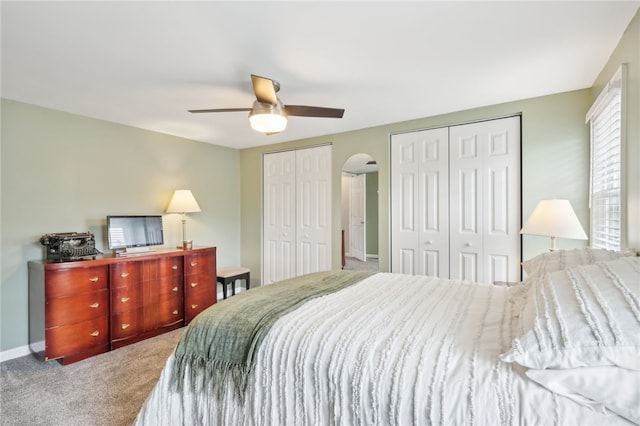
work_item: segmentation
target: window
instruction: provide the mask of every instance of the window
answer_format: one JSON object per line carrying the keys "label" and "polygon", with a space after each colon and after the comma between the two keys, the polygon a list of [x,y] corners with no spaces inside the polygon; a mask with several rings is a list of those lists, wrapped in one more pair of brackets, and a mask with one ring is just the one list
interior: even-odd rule
{"label": "window", "polygon": [[590,124],[591,142],[590,207],[591,211],[590,236],[592,247],[616,250],[621,250],[623,245],[624,229],[623,164],[623,101],[623,85],[625,70],[624,64],[615,74],[599,96],[587,114],[587,120]]}

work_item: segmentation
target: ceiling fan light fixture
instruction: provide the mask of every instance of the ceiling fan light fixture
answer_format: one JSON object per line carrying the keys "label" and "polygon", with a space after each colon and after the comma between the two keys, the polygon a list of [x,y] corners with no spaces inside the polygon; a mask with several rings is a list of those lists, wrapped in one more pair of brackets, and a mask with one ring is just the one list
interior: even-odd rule
{"label": "ceiling fan light fixture", "polygon": [[256,101],[252,110],[249,115],[250,125],[255,130],[262,133],[277,133],[285,130],[287,123],[287,116],[282,107],[280,102],[276,105],[267,104]]}
{"label": "ceiling fan light fixture", "polygon": [[229,108],[201,109],[187,110],[192,113],[232,112],[245,111],[249,111],[250,126],[257,131],[268,135],[279,133],[286,129],[288,116],[309,117],[342,118],[344,113],[344,109],[299,105],[288,105],[285,107],[276,94],[280,88],[280,84],[274,80],[252,74],[251,76],[254,92],[256,99],[253,104],[252,108]]}

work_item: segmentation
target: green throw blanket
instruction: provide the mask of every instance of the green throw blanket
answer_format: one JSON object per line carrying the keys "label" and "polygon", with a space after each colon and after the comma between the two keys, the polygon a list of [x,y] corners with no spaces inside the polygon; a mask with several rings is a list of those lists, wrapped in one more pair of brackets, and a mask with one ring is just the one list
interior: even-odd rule
{"label": "green throw blanket", "polygon": [[271,327],[279,318],[301,306],[308,301],[337,291],[371,276],[374,272],[350,271],[339,270],[314,273],[255,288],[232,297],[212,306],[197,316],[190,324],[175,351],[171,380],[173,385],[181,392],[188,369],[192,384],[202,391],[204,387],[212,387],[220,398],[225,392],[229,376],[233,380],[238,397],[243,394],[259,347]]}

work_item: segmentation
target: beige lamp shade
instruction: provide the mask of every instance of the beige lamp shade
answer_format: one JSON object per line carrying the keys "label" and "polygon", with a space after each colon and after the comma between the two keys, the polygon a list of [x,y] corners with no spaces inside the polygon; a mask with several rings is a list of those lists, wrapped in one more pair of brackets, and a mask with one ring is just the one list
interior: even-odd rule
{"label": "beige lamp shade", "polygon": [[174,193],[172,198],[166,211],[168,213],[186,213],[199,212],[201,211],[200,207],[197,202],[192,193],[191,190],[179,189],[174,192]]}
{"label": "beige lamp shade", "polygon": [[520,233],[524,234],[546,236],[551,237],[551,251],[555,250],[555,237],[584,240],[588,239],[569,201],[558,199],[551,199],[540,201],[525,224]]}
{"label": "beige lamp shade", "polygon": [[199,212],[201,211],[200,207],[195,199],[195,198],[190,190],[180,189],[175,191],[166,211],[168,213],[182,213],[182,229],[183,243],[182,248],[186,249],[188,244],[192,243],[187,240],[186,223],[186,213]]}

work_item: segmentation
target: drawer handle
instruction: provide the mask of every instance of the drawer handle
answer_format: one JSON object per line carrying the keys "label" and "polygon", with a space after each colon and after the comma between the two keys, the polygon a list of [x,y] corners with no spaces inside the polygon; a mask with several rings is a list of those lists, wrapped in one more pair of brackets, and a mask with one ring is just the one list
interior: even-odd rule
{"label": "drawer handle", "polygon": [[177,286],[173,288],[172,289],[173,292],[178,292],[178,287]]}
{"label": "drawer handle", "polygon": [[179,313],[179,311],[178,310],[174,310],[172,313],[175,315],[178,315]]}
{"label": "drawer handle", "polygon": [[121,299],[121,303],[125,303],[129,301],[131,299],[128,297],[122,297]]}
{"label": "drawer handle", "polygon": [[195,261],[193,261],[189,264],[193,267],[195,267],[197,264],[197,262]]}
{"label": "drawer handle", "polygon": [[99,307],[99,303],[97,302],[94,303],[90,305],[88,305],[92,308],[97,308]]}
{"label": "drawer handle", "polygon": [[199,284],[196,282],[192,282],[191,285],[192,288],[194,288]]}
{"label": "drawer handle", "polygon": [[121,278],[125,278],[129,276],[129,273],[128,272],[124,272],[120,274]]}
{"label": "drawer handle", "polygon": [[199,306],[196,304],[192,304],[191,307],[193,309],[195,309]]}
{"label": "drawer handle", "polygon": [[126,329],[131,326],[130,325],[130,324],[122,324],[121,327],[124,331]]}
{"label": "drawer handle", "polygon": [[99,336],[100,333],[99,330],[97,330],[95,331],[90,334],[91,336],[95,337]]}
{"label": "drawer handle", "polygon": [[99,281],[99,277],[97,276],[96,276],[89,278],[89,282],[90,281],[94,283]]}
{"label": "drawer handle", "polygon": [[177,270],[178,268],[178,266],[177,265],[173,265],[172,268],[173,270]]}

